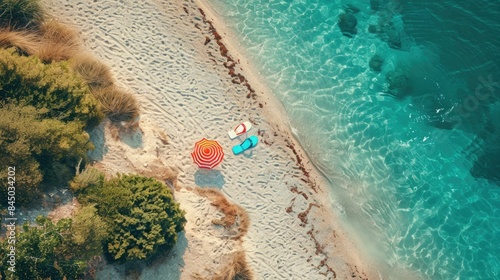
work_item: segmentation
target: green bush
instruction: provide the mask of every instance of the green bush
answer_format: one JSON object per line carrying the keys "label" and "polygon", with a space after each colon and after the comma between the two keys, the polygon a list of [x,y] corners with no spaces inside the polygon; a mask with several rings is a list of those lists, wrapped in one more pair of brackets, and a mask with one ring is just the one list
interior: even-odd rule
{"label": "green bush", "polygon": [[[62,219],[56,224],[52,223],[48,218],[40,216],[36,219],[37,226],[30,226],[27,222],[23,226],[23,230],[16,235],[15,251],[16,255],[15,273],[8,271],[2,271],[7,279],[17,279],[21,280],[40,279],[81,279],[85,270],[86,266],[85,260],[66,255],[60,250],[71,236],[71,219]],[[11,245],[5,239],[2,244],[2,254],[0,257],[3,265],[7,265],[7,254],[5,253]]]}
{"label": "green bush", "polygon": [[67,241],[62,245],[61,252],[67,257],[78,259],[90,260],[92,257],[100,255],[103,253],[103,248],[102,244],[108,236],[109,225],[98,215],[94,205],[89,205],[79,209],[72,219],[71,230],[71,234]]}
{"label": "green bush", "polygon": [[41,23],[45,17],[45,13],[42,8],[41,1],[37,0],[0,0],[0,27],[23,28],[28,28],[35,27]]}
{"label": "green bush", "polygon": [[104,174],[97,169],[93,167],[88,166],[82,171],[77,171],[76,175],[70,183],[70,188],[76,192],[81,191],[88,187],[95,186],[102,186],[104,182]]}
{"label": "green bush", "polygon": [[[87,152],[94,147],[89,140],[89,135],[84,131],[82,122],[74,121],[65,123],[55,119],[46,119],[42,117],[47,109],[37,109],[31,106],[20,107],[13,105],[0,105],[0,159],[0,170],[7,170],[9,166],[14,166],[16,170],[16,201],[25,202],[31,200],[36,193],[39,185],[44,178],[54,173],[53,168],[54,163],[60,163],[74,167],[80,158],[85,158]],[[2,203],[6,203],[7,184],[0,184],[0,198]],[[7,182],[7,172],[0,172],[0,181]]]}
{"label": "green bush", "polygon": [[8,103],[30,105],[39,109],[43,108],[47,109],[45,117],[61,120],[66,122],[76,120],[85,123],[87,127],[96,125],[102,118],[97,101],[90,92],[88,87],[85,83],[82,78],[71,70],[67,62],[56,62],[49,64],[43,64],[38,58],[21,56],[15,53],[15,49],[0,49],[0,99]]}
{"label": "green bush", "polygon": [[[0,163],[1,170],[6,170],[7,166],[16,166],[17,201],[26,202],[33,199],[41,182],[45,180],[57,178],[60,183],[66,183],[73,174],[72,169],[80,158],[85,158],[88,151],[94,147],[84,129],[97,124],[102,118],[97,101],[90,92],[88,87],[82,79],[70,69],[68,64],[64,62],[45,64],[35,57],[29,57],[19,56],[14,49],[0,49],[0,113],[2,117],[0,121],[0,155],[3,159]],[[5,203],[6,185],[2,184],[0,188],[0,194],[1,204]],[[4,171],[0,176],[0,180],[5,180],[7,175]]]}
{"label": "green bush", "polygon": [[121,175],[105,182],[103,186],[93,186],[87,188],[79,194],[79,200],[88,203],[95,203],[99,215],[110,224],[110,233],[104,249],[114,260],[125,261],[146,259],[162,251],[170,249],[177,240],[177,233],[183,230],[186,220],[184,216],[185,212],[179,208],[179,204],[175,202],[171,191],[164,185],[155,179],[136,175]]}

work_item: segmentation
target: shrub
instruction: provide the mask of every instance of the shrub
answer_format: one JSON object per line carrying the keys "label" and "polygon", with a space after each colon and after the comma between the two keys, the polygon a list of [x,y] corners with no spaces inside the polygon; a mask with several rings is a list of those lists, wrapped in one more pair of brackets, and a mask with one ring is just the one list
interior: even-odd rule
{"label": "shrub", "polygon": [[0,0],[0,27],[24,28],[28,28],[35,27],[41,23],[45,17],[45,13],[42,8],[41,4],[39,0]]}
{"label": "shrub", "polygon": [[[83,123],[76,121],[65,123],[55,119],[46,119],[42,117],[47,109],[37,109],[31,106],[20,107],[13,105],[0,105],[0,145],[3,149],[0,149],[0,170],[7,170],[7,166],[16,166],[16,201],[29,201],[37,191],[38,186],[46,174],[52,172],[51,167],[54,162],[60,162],[73,167],[79,158],[85,158],[86,154],[93,146],[87,133],[83,131]],[[6,187],[3,183],[0,188],[0,198],[2,203],[6,202]],[[6,182],[6,172],[0,172],[0,180]]]}
{"label": "shrub", "polygon": [[60,61],[67,60],[74,56],[80,49],[81,45],[78,36],[77,32],[66,25],[61,24],[53,19],[42,24],[40,29],[41,31],[41,41],[39,47],[37,48],[36,55],[45,63],[56,61]]}
{"label": "shrub", "polygon": [[88,84],[91,89],[95,89],[108,87],[113,85],[113,79],[112,75],[108,66],[97,60],[89,54],[81,54],[75,56],[71,64],[74,71],[80,75],[83,79]]}
{"label": "shrub", "polygon": [[[17,183],[19,193],[18,200],[26,202],[33,199],[41,182],[50,178],[60,178],[67,181],[67,176],[74,173],[56,172],[68,170],[65,166],[74,166],[79,158],[85,158],[88,151],[93,148],[88,135],[82,130],[98,123],[102,116],[99,110],[98,104],[81,78],[71,71],[66,63],[53,63],[45,66],[38,58],[18,56],[13,49],[0,49],[0,98],[3,102],[0,106],[1,117],[0,122],[0,144],[6,148],[0,150],[3,159],[0,163],[0,167],[11,166],[18,166]],[[0,198],[4,198],[6,189],[4,185],[0,188]],[[0,178],[4,178],[5,174],[1,173]]]}
{"label": "shrub", "polygon": [[102,244],[107,237],[109,226],[97,213],[97,211],[94,205],[89,205],[79,209],[78,211],[72,219],[71,228],[71,234],[67,240],[62,246],[61,251],[67,257],[88,260],[95,256],[101,255],[103,252],[103,248]]}
{"label": "shrub", "polygon": [[97,186],[102,185],[104,181],[104,174],[97,169],[93,167],[88,166],[82,171],[77,170],[76,175],[73,179],[70,184],[71,189],[76,192],[81,191],[88,187]]}
{"label": "shrub", "polygon": [[[17,230],[16,239],[16,271],[13,275],[5,270],[1,275],[0,279],[17,279],[21,280],[30,279],[83,279],[84,273],[87,267],[86,261],[90,260],[102,253],[102,242],[107,236],[108,225],[97,215],[94,206],[90,205],[79,210],[73,219],[62,219],[55,224],[47,218],[42,216],[37,217],[35,227],[25,222],[22,233]],[[8,249],[12,244],[8,244],[8,240],[3,240],[0,250],[2,264],[6,264]]]}
{"label": "shrub", "polygon": [[136,99],[132,94],[125,91],[113,86],[91,91],[102,106],[102,111],[111,121],[116,122],[131,122],[135,120],[139,115],[139,105]]}
{"label": "shrub", "polygon": [[[184,212],[179,208],[179,204],[174,201],[173,196],[169,189],[156,179],[135,175],[121,175],[105,182],[103,186],[97,186],[89,187],[79,194],[79,200],[96,204],[97,212],[102,218],[110,224],[110,233],[106,243],[105,249],[112,259],[121,261],[146,259],[172,247],[177,240],[177,233],[182,231],[186,221]],[[83,195],[87,199],[80,199]]]}
{"label": "shrub", "polygon": [[64,62],[53,63],[48,65],[43,64],[40,60],[35,57],[25,57],[17,55],[14,49],[0,49],[0,99],[9,103],[30,105],[39,109],[43,108],[47,109],[46,117],[66,121],[80,120],[88,126],[96,125],[100,120],[102,116],[99,110],[98,103],[92,95],[82,79],[68,68],[68,64]]}
{"label": "shrub", "polygon": [[[15,273],[5,272],[6,279],[18,279],[22,280],[39,279],[81,279],[86,267],[84,260],[66,256],[60,250],[62,245],[66,243],[71,232],[71,219],[62,219],[57,224],[53,224],[48,218],[40,216],[36,220],[38,226],[30,226],[27,222],[23,226],[23,231],[17,233],[15,246],[16,250],[16,269]],[[12,245],[6,240],[1,244],[4,250]],[[7,254],[2,254],[2,264],[6,264],[7,258]]]}

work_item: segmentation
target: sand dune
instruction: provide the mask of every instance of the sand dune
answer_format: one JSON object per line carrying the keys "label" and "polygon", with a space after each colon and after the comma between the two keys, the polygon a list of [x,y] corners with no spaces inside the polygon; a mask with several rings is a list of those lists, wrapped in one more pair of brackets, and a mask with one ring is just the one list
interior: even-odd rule
{"label": "sand dune", "polygon": [[[110,66],[119,84],[135,93],[141,103],[140,130],[120,133],[113,132],[104,124],[92,132],[92,139],[98,146],[92,156],[102,168],[110,172],[151,172],[151,166],[166,166],[178,173],[179,190],[175,195],[187,213],[188,222],[185,233],[169,256],[143,269],[139,279],[189,279],[206,268],[217,270],[217,260],[243,247],[256,279],[323,279],[360,277],[374,279],[372,268],[362,263],[354,248],[338,226],[324,193],[326,187],[292,136],[279,104],[251,71],[251,67],[229,40],[218,40],[218,35],[225,37],[228,33],[221,22],[215,19],[206,5],[192,1],[156,0],[138,1],[97,1],[45,0],[52,15],[80,30],[85,46]],[[218,216],[207,201],[186,189],[197,184],[219,187],[227,197],[247,210],[252,224],[242,243],[231,242],[212,229],[209,221],[198,224],[199,215]],[[214,170],[203,173],[192,163],[190,155],[194,143],[204,137],[219,141],[226,153],[223,163]],[[249,120],[254,124],[250,134],[259,135],[260,144],[248,154],[237,156],[232,155],[231,147],[243,139],[230,141],[226,132],[242,121]],[[119,267],[107,266],[98,273],[99,279],[117,279],[125,276]],[[119,135],[121,140],[114,140],[112,134]],[[234,60],[228,62],[227,54]],[[214,23],[206,22],[205,16]]]}

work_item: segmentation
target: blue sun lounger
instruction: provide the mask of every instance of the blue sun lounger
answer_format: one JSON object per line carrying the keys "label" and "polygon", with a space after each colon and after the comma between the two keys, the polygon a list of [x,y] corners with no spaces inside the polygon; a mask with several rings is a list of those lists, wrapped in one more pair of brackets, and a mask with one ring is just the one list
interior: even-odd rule
{"label": "blue sun lounger", "polygon": [[256,146],[258,142],[258,140],[257,136],[251,136],[248,138],[240,144],[233,147],[232,150],[235,155],[241,154],[242,153],[247,150]]}

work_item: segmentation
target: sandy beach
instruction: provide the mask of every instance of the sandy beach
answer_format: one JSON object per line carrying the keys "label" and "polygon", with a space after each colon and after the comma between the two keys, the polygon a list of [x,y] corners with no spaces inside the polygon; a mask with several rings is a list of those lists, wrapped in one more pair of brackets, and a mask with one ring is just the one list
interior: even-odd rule
{"label": "sandy beach", "polygon": [[[113,131],[105,121],[90,134],[97,149],[90,155],[98,166],[109,174],[135,172],[161,177],[176,189],[175,196],[186,212],[187,224],[172,252],[151,264],[141,266],[140,272],[130,275],[123,266],[105,265],[96,273],[99,279],[212,279],[238,252],[244,252],[256,279],[380,279],[378,273],[342,229],[328,198],[328,187],[322,176],[309,161],[298,143],[293,137],[282,106],[260,80],[250,62],[243,57],[237,43],[221,19],[217,17],[206,1],[181,1],[169,0],[123,1],[44,0],[47,9],[56,19],[79,30],[85,46],[94,55],[110,66],[118,84],[134,93],[141,103],[140,129],[125,131]],[[241,224],[232,231],[214,225],[213,220],[221,217],[221,211],[207,198],[195,191],[195,187],[219,189],[229,201],[245,209],[250,219],[249,230],[237,238],[232,238],[241,230]],[[225,154],[222,164],[211,170],[201,170],[193,163],[190,155],[194,144],[203,137],[216,140],[223,146]],[[258,135],[260,142],[257,147],[241,156],[232,155],[231,147],[240,143],[244,138],[230,140],[226,133],[242,121],[249,121],[254,125],[247,135]]]}

